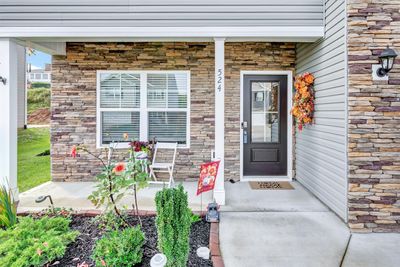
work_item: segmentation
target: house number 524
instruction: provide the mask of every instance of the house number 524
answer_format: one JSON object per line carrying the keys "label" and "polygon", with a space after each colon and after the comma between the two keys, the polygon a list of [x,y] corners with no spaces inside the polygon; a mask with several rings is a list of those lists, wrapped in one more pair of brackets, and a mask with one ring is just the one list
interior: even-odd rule
{"label": "house number 524", "polygon": [[223,73],[222,69],[218,69],[217,74],[217,88],[218,92],[221,92],[222,88],[223,74]]}

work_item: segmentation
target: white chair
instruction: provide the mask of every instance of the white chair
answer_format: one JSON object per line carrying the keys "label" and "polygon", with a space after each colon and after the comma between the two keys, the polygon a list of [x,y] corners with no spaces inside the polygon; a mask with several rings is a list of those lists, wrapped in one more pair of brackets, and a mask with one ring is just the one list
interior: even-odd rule
{"label": "white chair", "polygon": [[[173,174],[176,155],[178,143],[164,143],[158,142],[155,146],[153,158],[152,163],[149,168],[150,168],[150,176],[155,180],[148,183],[155,184],[165,184],[165,182],[159,181],[158,181],[156,176],[155,173],[157,172],[161,172],[168,173],[169,175],[168,187],[170,188],[173,184],[174,183]],[[157,153],[159,149],[162,150],[173,150],[172,162],[170,163],[157,163]]]}

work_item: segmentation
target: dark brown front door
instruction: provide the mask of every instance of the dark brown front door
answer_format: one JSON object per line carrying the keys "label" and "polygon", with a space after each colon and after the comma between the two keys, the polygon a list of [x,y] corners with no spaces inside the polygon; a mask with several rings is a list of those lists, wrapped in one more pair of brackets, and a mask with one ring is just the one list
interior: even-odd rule
{"label": "dark brown front door", "polygon": [[275,75],[245,75],[243,87],[243,120],[242,124],[243,134],[243,176],[271,176],[275,175],[283,176],[287,175],[287,76]]}

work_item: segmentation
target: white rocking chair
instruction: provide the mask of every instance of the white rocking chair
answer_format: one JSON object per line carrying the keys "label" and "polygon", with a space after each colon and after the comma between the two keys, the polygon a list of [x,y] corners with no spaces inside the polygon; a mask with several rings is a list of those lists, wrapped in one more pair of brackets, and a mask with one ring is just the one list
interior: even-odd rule
{"label": "white rocking chair", "polygon": [[[161,172],[168,173],[169,175],[168,188],[169,186],[170,189],[174,182],[173,174],[176,155],[178,143],[161,143],[159,142],[155,144],[155,146],[154,153],[152,163],[149,167],[150,171],[150,176],[155,180],[148,183],[153,184],[164,184],[166,183],[162,181],[158,181],[155,172]],[[173,150],[173,154],[172,161],[171,163],[157,163],[156,160],[158,149]]]}

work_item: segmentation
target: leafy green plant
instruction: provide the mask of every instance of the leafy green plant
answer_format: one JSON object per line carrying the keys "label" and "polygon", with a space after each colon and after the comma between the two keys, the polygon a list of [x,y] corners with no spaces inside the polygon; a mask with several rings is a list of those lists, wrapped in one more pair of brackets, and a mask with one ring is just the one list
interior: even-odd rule
{"label": "leafy green plant", "polygon": [[187,263],[189,252],[189,240],[190,228],[192,221],[191,215],[192,213],[188,207],[188,196],[181,184],[178,188],[165,188],[157,193],[155,198],[157,211],[156,224],[158,236],[158,247],[161,252],[165,254],[168,260],[167,265],[169,267],[184,267]]}
{"label": "leafy green plant", "polygon": [[200,215],[196,214],[191,211],[190,211],[191,213],[191,217],[190,215],[191,219],[191,223],[195,223],[201,220],[201,219]]}
{"label": "leafy green plant", "polygon": [[9,191],[6,186],[2,185],[0,188],[0,228],[8,228],[14,226],[17,222],[16,207],[13,202],[13,197],[10,189]]}
{"label": "leafy green plant", "polygon": [[134,198],[134,204],[132,205],[135,210],[140,222],[138,207],[137,194],[138,190],[147,186],[148,173],[143,168],[142,162],[135,159],[133,148],[129,149],[129,156],[127,160],[122,162],[112,162],[114,147],[112,143],[109,148],[106,149],[107,161],[103,160],[101,154],[97,155],[91,152],[83,145],[75,146],[72,148],[71,155],[76,158],[77,151],[82,151],[87,153],[100,161],[103,167],[101,173],[96,176],[98,182],[95,189],[89,197],[88,197],[97,208],[105,204],[106,208],[106,211],[112,209],[124,223],[126,227],[130,224],[124,217],[121,211],[117,206],[117,204],[126,194],[129,189],[133,188]]}
{"label": "leafy green plant", "polygon": [[120,214],[124,217],[124,220],[123,220],[113,212],[111,211],[107,211],[93,218],[93,223],[97,224],[99,229],[105,231],[112,231],[125,228],[124,227],[127,216],[125,213]]}
{"label": "leafy green plant", "polygon": [[125,267],[130,267],[142,261],[143,253],[142,248],[145,242],[145,237],[139,226],[135,227],[128,227],[121,231],[115,230],[108,233],[96,242],[92,257],[96,264],[96,266]]}
{"label": "leafy green plant", "polygon": [[79,233],[76,231],[71,231],[69,227],[70,219],[59,217],[52,218],[46,217],[36,220],[31,217],[22,217],[15,226],[6,230],[0,230],[0,266],[14,267],[43,266],[63,256],[68,245],[75,240]]}

